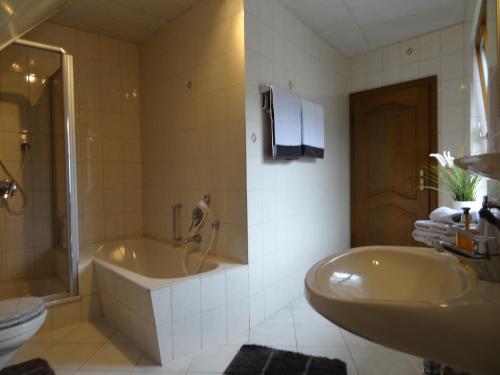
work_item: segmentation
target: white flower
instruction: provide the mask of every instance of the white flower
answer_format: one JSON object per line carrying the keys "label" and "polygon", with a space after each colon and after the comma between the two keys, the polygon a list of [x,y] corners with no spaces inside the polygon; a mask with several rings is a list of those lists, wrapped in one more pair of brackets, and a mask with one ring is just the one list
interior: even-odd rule
{"label": "white flower", "polygon": [[442,155],[438,153],[432,153],[428,156],[436,158],[443,168],[444,167],[453,168],[454,166],[454,158],[451,154],[450,151],[444,151]]}

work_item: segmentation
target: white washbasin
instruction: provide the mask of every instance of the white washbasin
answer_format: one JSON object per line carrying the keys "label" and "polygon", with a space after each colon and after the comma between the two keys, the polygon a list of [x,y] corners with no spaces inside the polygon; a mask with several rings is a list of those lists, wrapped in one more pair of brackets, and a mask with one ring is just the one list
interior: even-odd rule
{"label": "white washbasin", "polygon": [[500,284],[479,280],[470,266],[453,255],[426,248],[376,246],[352,249],[348,253],[332,255],[319,262],[310,269],[306,277],[306,296],[313,307],[326,318],[343,328],[377,343],[424,358],[433,360],[477,374],[500,374]]}

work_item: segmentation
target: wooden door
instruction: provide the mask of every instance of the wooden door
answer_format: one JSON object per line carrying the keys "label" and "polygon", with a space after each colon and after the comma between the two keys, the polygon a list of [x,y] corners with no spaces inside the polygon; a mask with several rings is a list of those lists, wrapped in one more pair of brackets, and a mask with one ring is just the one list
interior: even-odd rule
{"label": "wooden door", "polygon": [[378,245],[418,245],[411,237],[414,220],[427,218],[430,212],[437,204],[436,193],[420,188],[420,173],[429,163],[429,153],[436,152],[437,132],[437,107],[436,76],[414,81],[356,93],[350,94],[351,196],[351,244],[355,246]]}

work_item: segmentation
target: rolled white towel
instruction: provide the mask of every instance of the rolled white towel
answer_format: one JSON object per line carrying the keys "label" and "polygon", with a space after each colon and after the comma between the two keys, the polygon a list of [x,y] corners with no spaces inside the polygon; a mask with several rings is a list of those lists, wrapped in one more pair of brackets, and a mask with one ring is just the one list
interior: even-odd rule
{"label": "rolled white towel", "polygon": [[[460,210],[456,210],[448,207],[440,207],[430,212],[429,218],[433,221],[438,223],[451,224],[455,224],[459,222],[461,217],[462,212]],[[472,211],[471,209],[470,213],[472,220],[472,222],[477,223],[479,220],[479,216],[477,211]]]}
{"label": "rolled white towel", "polygon": [[442,234],[455,234],[456,230],[449,224],[441,223],[430,220],[419,220],[415,222],[415,228],[418,230],[424,230],[431,231]]}
{"label": "rolled white towel", "polygon": [[432,247],[434,243],[436,240],[440,240],[445,241],[451,243],[455,243],[455,236],[449,235],[440,234],[432,232],[421,230],[414,230],[412,233],[412,237],[413,237],[415,241],[423,243],[427,245],[428,246]]}
{"label": "rolled white towel", "polygon": [[432,247],[435,240],[427,237],[421,237],[412,233],[412,236],[415,241],[422,243],[428,246],[428,247]]}

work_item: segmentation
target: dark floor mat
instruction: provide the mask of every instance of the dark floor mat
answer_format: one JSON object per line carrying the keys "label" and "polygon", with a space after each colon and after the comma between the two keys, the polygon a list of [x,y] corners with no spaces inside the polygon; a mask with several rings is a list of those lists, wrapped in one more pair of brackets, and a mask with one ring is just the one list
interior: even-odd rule
{"label": "dark floor mat", "polygon": [[228,375],[329,375],[347,375],[346,364],[338,359],[331,359],[312,356],[255,345],[243,345],[223,374]]}
{"label": "dark floor mat", "polygon": [[4,368],[5,369],[0,370],[0,375],[55,375],[55,371],[51,368],[46,360],[39,358],[24,362]]}

